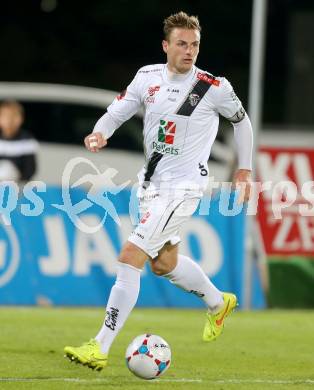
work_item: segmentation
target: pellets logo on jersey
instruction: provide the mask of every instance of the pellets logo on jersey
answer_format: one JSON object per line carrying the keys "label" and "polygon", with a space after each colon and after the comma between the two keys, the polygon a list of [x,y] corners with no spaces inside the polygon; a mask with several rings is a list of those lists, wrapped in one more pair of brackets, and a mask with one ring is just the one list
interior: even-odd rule
{"label": "pellets logo on jersey", "polygon": [[168,144],[173,144],[176,130],[176,125],[175,123],[170,121],[160,120],[160,124],[158,134],[158,141],[161,142]]}

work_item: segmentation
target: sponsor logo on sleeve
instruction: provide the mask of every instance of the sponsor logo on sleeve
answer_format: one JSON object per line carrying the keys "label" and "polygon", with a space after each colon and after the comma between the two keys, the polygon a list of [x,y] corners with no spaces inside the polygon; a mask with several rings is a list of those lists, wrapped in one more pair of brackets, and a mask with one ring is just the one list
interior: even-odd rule
{"label": "sponsor logo on sleeve", "polygon": [[127,90],[126,89],[124,90],[117,96],[117,100],[121,100],[125,97]]}
{"label": "sponsor logo on sleeve", "polygon": [[207,83],[215,86],[219,86],[220,85],[220,81],[216,79],[215,78],[210,76],[205,73],[198,72],[197,74],[197,78]]}

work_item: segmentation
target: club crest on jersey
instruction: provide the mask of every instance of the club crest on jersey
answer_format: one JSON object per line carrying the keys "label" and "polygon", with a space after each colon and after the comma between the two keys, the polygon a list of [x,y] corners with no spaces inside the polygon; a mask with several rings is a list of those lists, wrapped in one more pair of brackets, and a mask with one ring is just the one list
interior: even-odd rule
{"label": "club crest on jersey", "polygon": [[197,94],[190,93],[189,96],[189,102],[192,107],[196,106],[198,103],[200,99],[199,95]]}

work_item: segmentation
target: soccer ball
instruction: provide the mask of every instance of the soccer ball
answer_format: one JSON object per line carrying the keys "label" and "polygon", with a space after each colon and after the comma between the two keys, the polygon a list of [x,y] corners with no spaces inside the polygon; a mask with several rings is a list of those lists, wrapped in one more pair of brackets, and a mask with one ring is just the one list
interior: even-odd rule
{"label": "soccer ball", "polygon": [[126,351],[126,362],[130,371],[137,376],[143,379],[153,379],[162,375],[169,368],[171,360],[171,351],[167,341],[156,335],[144,334],[137,337],[131,342]]}

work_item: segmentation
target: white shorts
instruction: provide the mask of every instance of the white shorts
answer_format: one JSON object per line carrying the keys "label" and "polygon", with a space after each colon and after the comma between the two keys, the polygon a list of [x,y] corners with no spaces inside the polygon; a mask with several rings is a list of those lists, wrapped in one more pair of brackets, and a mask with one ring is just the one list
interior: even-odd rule
{"label": "white shorts", "polygon": [[200,194],[193,191],[183,191],[172,196],[167,193],[164,195],[157,191],[152,191],[146,190],[144,196],[139,198],[139,206],[141,219],[138,225],[127,240],[131,242],[148,254],[151,258],[155,258],[166,243],[170,243],[174,245],[180,242],[179,231],[181,225],[188,220],[191,215],[196,211],[200,200]]}

